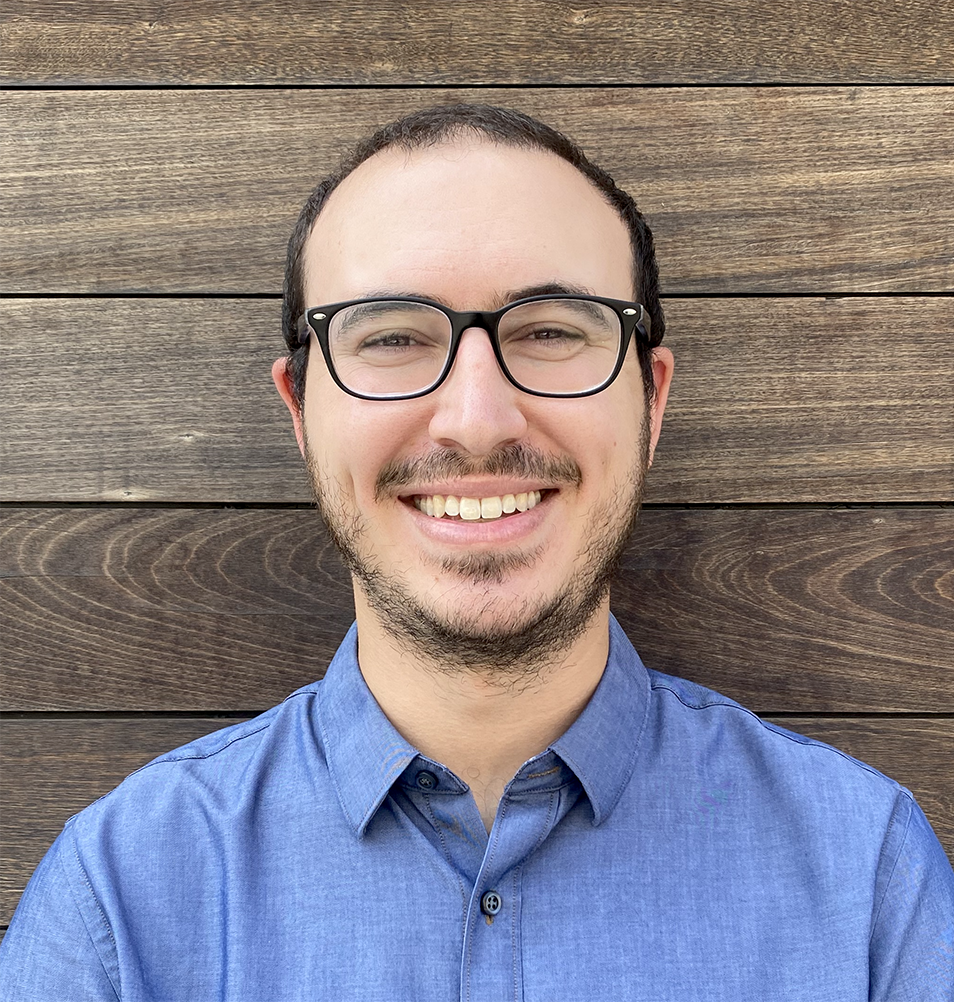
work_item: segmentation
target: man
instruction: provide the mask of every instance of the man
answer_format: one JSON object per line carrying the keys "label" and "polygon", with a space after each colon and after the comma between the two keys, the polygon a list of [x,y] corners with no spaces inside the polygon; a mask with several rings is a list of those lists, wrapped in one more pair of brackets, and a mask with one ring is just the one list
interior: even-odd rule
{"label": "man", "polygon": [[[206,737],[154,761],[70,822],[32,879],[4,945],[4,999],[343,1000],[754,1000],[943,999],[954,991],[954,875],[929,825],[907,790],[836,750],[774,727],[717,693],[646,669],[609,613],[608,581],[630,531],[660,430],[674,364],[663,337],[651,233],[630,198],[563,137],[517,112],[459,105],[418,113],[377,133],[312,194],[290,243],[284,327],[291,353],[272,370],[312,477],[318,507],[353,574],[357,618],[322,682],[307,686],[261,717]],[[700,811],[699,789],[720,792]]]}

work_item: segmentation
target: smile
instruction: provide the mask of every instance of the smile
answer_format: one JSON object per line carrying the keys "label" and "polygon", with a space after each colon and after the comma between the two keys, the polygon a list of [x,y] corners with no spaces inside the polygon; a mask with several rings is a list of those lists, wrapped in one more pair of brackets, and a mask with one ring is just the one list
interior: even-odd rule
{"label": "smile", "polygon": [[455,518],[468,521],[493,520],[518,512],[525,512],[536,506],[542,499],[542,491],[530,491],[530,492],[480,498],[437,495],[416,495],[413,500],[414,507],[426,515],[436,518]]}

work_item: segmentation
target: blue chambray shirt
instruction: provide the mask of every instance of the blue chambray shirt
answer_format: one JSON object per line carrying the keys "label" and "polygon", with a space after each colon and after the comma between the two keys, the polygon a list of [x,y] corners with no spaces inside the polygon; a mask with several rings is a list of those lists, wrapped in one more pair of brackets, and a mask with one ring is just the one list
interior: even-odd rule
{"label": "blue chambray shirt", "polygon": [[261,716],[203,738],[155,760],[70,821],[33,876],[0,952],[0,997],[11,1002],[64,1002],[75,999],[266,1002],[293,1000],[460,1000],[707,1002],[843,1002],[847,1000],[948,1000],[954,995],[954,872],[925,818],[907,790],[845,754],[757,719],[736,703],[698,685],[647,670],[614,620],[607,669],[584,713],[556,743],[522,767],[506,790],[489,838],[465,782],[412,748],[387,721],[359,674],[353,627],[322,682],[307,686]]}

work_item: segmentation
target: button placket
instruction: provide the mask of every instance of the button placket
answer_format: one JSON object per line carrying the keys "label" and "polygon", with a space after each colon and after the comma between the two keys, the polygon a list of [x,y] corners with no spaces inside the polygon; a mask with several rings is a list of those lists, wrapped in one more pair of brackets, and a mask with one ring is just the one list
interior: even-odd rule
{"label": "button placket", "polygon": [[538,849],[563,814],[564,786],[551,783],[560,775],[550,771],[549,762],[530,782],[530,790],[518,779],[505,790],[476,881],[465,925],[461,972],[461,1002],[482,1002],[485,998],[522,1000],[521,877],[523,862]]}

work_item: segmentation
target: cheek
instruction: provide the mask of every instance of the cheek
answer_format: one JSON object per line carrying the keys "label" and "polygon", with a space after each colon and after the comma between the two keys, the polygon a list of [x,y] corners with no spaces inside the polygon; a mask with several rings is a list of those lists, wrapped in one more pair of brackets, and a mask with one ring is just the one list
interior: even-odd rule
{"label": "cheek", "polygon": [[648,407],[642,373],[638,361],[634,356],[631,364],[626,365],[618,381],[620,393],[614,399],[613,415],[614,433],[621,447],[629,449],[636,448],[641,440],[643,427],[648,417]]}
{"label": "cheek", "polygon": [[348,457],[358,455],[352,431],[356,426],[351,414],[351,399],[334,385],[323,366],[316,366],[313,360],[309,369],[305,395],[304,428],[309,457],[323,481],[333,480],[350,491],[352,475],[348,468]]}
{"label": "cheek", "polygon": [[580,403],[587,405],[577,413],[565,416],[565,429],[572,429],[572,438],[564,439],[586,474],[587,469],[594,470],[600,475],[614,474],[623,469],[630,470],[634,454],[639,448],[642,426],[645,416],[641,378],[630,379],[625,371],[606,391],[589,398],[582,398]]}
{"label": "cheek", "polygon": [[373,500],[375,481],[382,468],[390,461],[426,451],[426,416],[419,418],[410,401],[391,403],[365,401],[345,394],[327,378],[313,383],[306,395],[305,418],[309,451],[323,476],[333,478],[344,491],[365,503]]}

